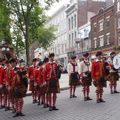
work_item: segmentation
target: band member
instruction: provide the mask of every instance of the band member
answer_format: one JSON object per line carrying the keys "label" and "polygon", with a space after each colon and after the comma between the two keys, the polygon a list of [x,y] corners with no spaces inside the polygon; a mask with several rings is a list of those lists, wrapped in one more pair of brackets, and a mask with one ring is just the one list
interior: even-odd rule
{"label": "band member", "polygon": [[25,62],[22,58],[19,62],[19,70],[21,71],[25,71],[25,67],[24,62]]}
{"label": "band member", "polygon": [[100,51],[99,50],[96,54],[97,60],[96,58],[96,62],[95,60],[92,64],[91,76],[92,74],[93,84],[95,85],[96,89],[96,101],[97,103],[104,102],[105,102],[103,99],[103,87],[106,87],[106,82],[104,72],[105,74],[104,69],[104,62],[102,61],[102,57],[103,53]]}
{"label": "band member", "polygon": [[29,90],[32,91],[33,103],[37,103],[36,96],[37,98],[36,93],[35,87],[38,85],[34,82],[35,78],[35,72],[37,59],[35,57],[32,62],[33,62],[33,66],[32,64],[28,69],[28,74],[30,81],[30,86]]}
{"label": "band member", "polygon": [[44,74],[45,70],[45,67],[49,61],[49,58],[45,57],[47,58],[44,58],[43,64],[42,68],[43,66],[43,73],[42,86],[41,85],[42,89],[42,94],[43,104],[44,106],[42,107],[46,108],[49,107],[49,96],[47,92],[47,81],[45,75],[44,77],[45,72]]}
{"label": "band member", "polygon": [[111,52],[110,55],[109,63],[110,67],[110,72],[107,78],[110,83],[109,85],[110,87],[110,92],[111,94],[118,93],[120,93],[116,90],[117,86],[117,82],[119,79],[119,77],[117,69],[114,68],[113,63],[113,59],[116,54],[115,52]]}
{"label": "band member", "polygon": [[[35,81],[37,84],[38,85],[38,88],[37,88],[38,89],[38,105],[40,105],[42,103],[41,101],[42,101],[42,89],[41,89],[42,79],[43,79],[43,67],[42,67],[43,63],[40,61],[37,66],[39,67],[36,69],[36,71],[35,71]],[[41,102],[41,103],[40,103]]]}
{"label": "band member", "polygon": [[2,59],[0,59],[0,108],[4,108],[3,103],[2,94],[3,96],[3,79],[4,69],[2,65]]}
{"label": "band member", "polygon": [[27,90],[25,85],[23,81],[23,73],[20,71],[16,71],[16,75],[15,75],[13,84],[14,92],[15,103],[16,109],[16,114],[12,117],[25,116],[22,112],[24,101],[23,102],[23,97],[27,96],[26,95],[26,92]]}
{"label": "band member", "polygon": [[69,63],[68,64],[68,72],[69,78],[70,92],[70,98],[75,98],[78,96],[75,95],[76,87],[79,83],[79,76],[78,69],[78,65],[76,61],[76,56],[72,56],[71,58],[71,62]]}
{"label": "band member", "polygon": [[9,73],[9,77],[8,75],[9,79],[9,83],[8,83],[10,87],[9,90],[10,88],[10,93],[9,97],[11,101],[12,105],[12,112],[15,113],[16,111],[15,102],[14,95],[13,91],[14,91],[13,85],[14,79],[16,75],[17,66],[16,68],[17,64],[17,60],[13,58],[13,59],[10,60],[10,64]]}
{"label": "band member", "polygon": [[56,106],[57,93],[59,93],[60,92],[59,83],[56,72],[57,72],[57,65],[54,61],[54,53],[50,53],[52,54],[49,54],[49,61],[46,65],[44,69],[44,77],[47,81],[46,80],[47,84],[47,92],[49,96],[49,111],[55,110],[59,110],[56,108]]}
{"label": "band member", "polygon": [[83,56],[84,59],[81,63],[80,61],[79,72],[81,79],[81,81],[83,88],[84,101],[91,100],[93,100],[89,97],[91,82],[92,82],[91,73],[91,63],[89,61],[89,53],[87,53],[83,54]]}

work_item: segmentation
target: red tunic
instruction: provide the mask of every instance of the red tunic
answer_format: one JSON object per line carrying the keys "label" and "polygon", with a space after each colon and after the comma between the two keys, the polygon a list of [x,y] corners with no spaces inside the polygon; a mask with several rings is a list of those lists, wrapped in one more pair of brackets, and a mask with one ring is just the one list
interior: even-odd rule
{"label": "red tunic", "polygon": [[103,76],[102,75],[101,66],[103,62],[98,61],[94,61],[92,64],[91,74],[94,81],[95,80],[99,78]]}
{"label": "red tunic", "polygon": [[31,65],[28,69],[28,75],[30,80],[33,81],[35,80],[35,71],[36,67],[32,65],[32,67]]}
{"label": "red tunic", "polygon": [[3,78],[4,70],[2,66],[0,66],[0,84],[3,84]]}
{"label": "red tunic", "polygon": [[50,62],[46,64],[44,70],[44,80],[48,80],[46,81],[53,80],[57,80],[56,71],[57,73],[57,64],[53,62]]}
{"label": "red tunic", "polygon": [[35,81],[39,84],[37,85],[41,85],[43,81],[43,68],[41,67],[37,69],[36,68],[35,77]]}

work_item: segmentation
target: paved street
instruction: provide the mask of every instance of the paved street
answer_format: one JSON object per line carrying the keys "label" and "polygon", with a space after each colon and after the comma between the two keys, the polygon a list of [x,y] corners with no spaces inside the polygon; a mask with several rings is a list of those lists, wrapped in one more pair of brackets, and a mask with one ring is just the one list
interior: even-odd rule
{"label": "paved street", "polygon": [[[26,115],[25,117],[13,118],[12,117],[13,114],[9,111],[10,112],[6,112],[2,110],[0,110],[0,120],[9,120],[7,119],[14,120],[117,120],[119,119],[120,105],[120,94],[112,94],[114,95],[109,94],[109,89],[107,88],[105,89],[105,93],[104,97],[106,101],[106,103],[103,103],[97,104],[95,100],[95,89],[92,85],[91,90],[91,96],[93,99],[92,101],[86,102],[83,101],[82,91],[81,87],[78,87],[77,90],[76,95],[79,97],[71,99],[69,97],[69,91],[67,90],[63,91],[58,95],[58,99],[57,106],[59,109],[59,111],[48,111],[48,109],[45,109],[40,106],[34,105],[31,103],[32,101],[31,97],[26,97],[25,99],[24,112]],[[119,83],[118,90],[120,90],[120,85]]]}

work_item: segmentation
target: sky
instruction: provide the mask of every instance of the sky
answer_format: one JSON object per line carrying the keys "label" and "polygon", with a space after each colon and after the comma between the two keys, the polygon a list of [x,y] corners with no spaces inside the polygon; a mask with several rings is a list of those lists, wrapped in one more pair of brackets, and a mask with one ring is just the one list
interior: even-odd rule
{"label": "sky", "polygon": [[52,16],[62,5],[67,5],[65,4],[69,3],[69,0],[60,0],[60,2],[58,3],[54,3],[52,7],[51,8],[47,13],[48,16]]}

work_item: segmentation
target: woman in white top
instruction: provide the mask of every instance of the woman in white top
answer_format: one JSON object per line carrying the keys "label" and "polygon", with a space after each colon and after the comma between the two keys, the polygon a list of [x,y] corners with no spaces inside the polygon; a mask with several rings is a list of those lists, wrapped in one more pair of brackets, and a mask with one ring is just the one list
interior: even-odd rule
{"label": "woman in white top", "polygon": [[70,98],[76,98],[77,96],[75,94],[76,87],[79,83],[79,76],[78,69],[78,65],[76,61],[76,56],[72,56],[71,58],[71,62],[68,63],[68,72],[69,78],[70,92]]}

